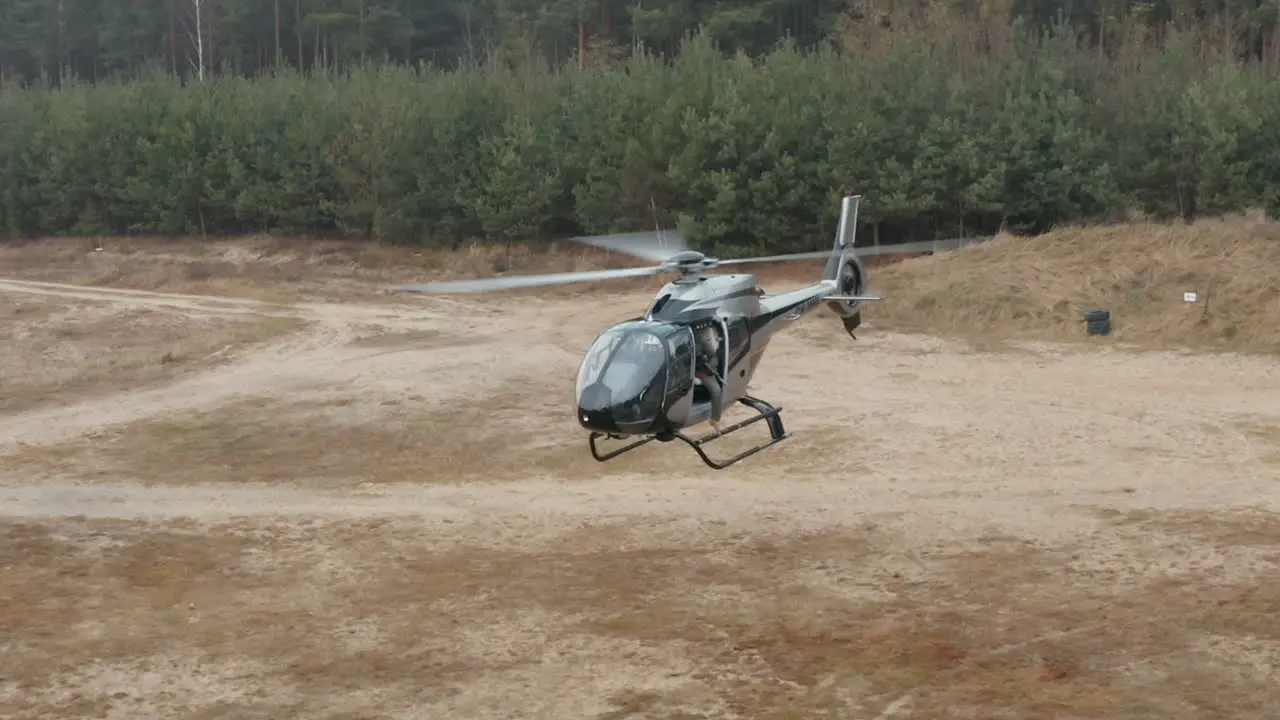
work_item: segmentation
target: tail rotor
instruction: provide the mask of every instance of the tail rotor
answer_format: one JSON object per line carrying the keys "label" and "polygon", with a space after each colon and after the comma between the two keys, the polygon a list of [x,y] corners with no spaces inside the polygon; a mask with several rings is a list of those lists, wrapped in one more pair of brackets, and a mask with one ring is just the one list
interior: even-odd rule
{"label": "tail rotor", "polygon": [[823,282],[831,284],[832,292],[824,298],[829,308],[839,316],[847,333],[855,339],[854,331],[861,324],[860,306],[862,301],[880,301],[882,297],[865,294],[867,271],[854,246],[858,214],[861,196],[851,194],[843,197],[841,212],[833,249],[823,275]]}

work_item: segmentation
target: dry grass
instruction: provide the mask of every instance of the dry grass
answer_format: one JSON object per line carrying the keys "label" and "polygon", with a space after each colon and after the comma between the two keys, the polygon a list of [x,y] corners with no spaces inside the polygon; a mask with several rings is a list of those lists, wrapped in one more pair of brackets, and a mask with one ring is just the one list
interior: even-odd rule
{"label": "dry grass", "polygon": [[[429,393],[388,396],[338,392],[304,398],[249,398],[207,409],[112,426],[87,437],[23,448],[0,459],[0,469],[26,477],[73,476],[89,482],[138,481],[154,484],[188,484],[265,482],[347,487],[364,483],[430,483],[551,476],[567,480],[588,480],[640,473],[677,473],[701,464],[693,450],[682,443],[653,442],[626,455],[626,460],[597,463],[590,455],[585,436],[572,414],[573,367],[567,366],[553,377],[510,379],[496,383],[474,376],[464,396],[440,402]],[[805,467],[807,456],[837,435],[848,446],[848,430],[814,428],[754,458],[763,468]],[[388,352],[457,345],[457,339],[428,330],[386,332],[379,329],[358,330],[350,346]],[[766,424],[761,423],[712,442],[705,450],[720,461],[769,439]],[[725,425],[751,417],[754,413],[736,404],[725,411]],[[103,388],[122,386],[124,375],[102,373]],[[621,446],[618,440],[600,440],[603,453]],[[159,357],[164,349],[138,350],[138,357]],[[694,438],[712,430],[703,424],[692,431]]]}
{"label": "dry grass", "polygon": [[[150,419],[95,432],[92,437],[23,448],[0,459],[0,470],[18,477],[73,476],[84,482],[138,482],[169,485],[272,483],[318,487],[354,487],[362,484],[433,483],[526,479],[551,476],[564,481],[585,481],[640,474],[662,476],[703,466],[693,450],[683,443],[651,443],[601,465],[591,457],[585,436],[573,418],[571,400],[548,404],[543,393],[530,394],[526,384],[512,383],[485,397],[440,407],[421,395],[386,400],[352,397],[324,400],[283,401],[263,399],[242,400],[172,419]],[[753,467],[760,472],[808,467],[813,453],[837,440],[850,448],[850,434],[846,428],[813,428],[753,458]],[[769,439],[764,422],[717,440],[704,447],[713,460],[724,460]],[[725,413],[725,425],[751,416],[751,412],[736,406]],[[602,453],[623,446],[621,440],[600,440]],[[694,438],[712,430],[704,424],[691,431]],[[823,468],[848,468],[828,461]],[[567,389],[554,397],[572,398]]]}
{"label": "dry grass", "polygon": [[[841,410],[810,409],[804,433],[751,460],[743,473],[704,471],[686,446],[653,444],[620,462],[595,464],[568,412],[572,372],[535,367],[494,375],[504,352],[535,350],[552,364],[556,339],[540,334],[424,380],[423,393],[447,384],[459,401],[376,393],[375,378],[348,373],[301,398],[259,399],[112,427],[88,440],[27,448],[4,458],[5,482],[41,482],[31,518],[0,520],[0,717],[436,717],[761,718],[1273,718],[1280,712],[1280,586],[1273,582],[1280,522],[1267,513],[1112,511],[1101,522],[1058,498],[1075,474],[1043,463],[1094,450],[1085,440],[1054,445],[1034,429],[1086,436],[1085,420],[1037,425],[1007,413],[1009,401],[975,409],[941,385],[861,384],[830,402],[864,401],[896,424],[889,435]],[[1185,227],[1079,231],[1101,245],[1012,240],[880,271],[894,300],[867,313],[877,326],[1061,338],[1081,333],[1072,305],[1114,304],[1118,339],[1172,343],[1177,327],[1205,343],[1244,348],[1245,327],[1264,339],[1271,281],[1241,275],[1213,286],[1208,322],[1181,324],[1181,268],[1262,264],[1270,226],[1225,221],[1196,227],[1221,230],[1221,254],[1195,246]],[[258,482],[326,490],[275,498],[253,518],[223,522],[58,520],[61,473],[78,481],[181,485]],[[152,277],[165,290],[257,292],[275,282],[263,255],[192,281],[176,251],[168,260],[152,253],[99,282],[126,286]],[[1163,473],[1135,456],[1111,467],[1128,503],[1157,492],[1164,504],[1205,502],[1199,455],[1189,452]],[[301,274],[290,295],[358,296],[366,279],[419,274],[347,257],[326,272],[318,250],[280,247]],[[164,313],[117,315],[100,309],[75,321],[131,324],[74,336],[97,347],[135,343],[146,373],[165,352],[156,338],[192,348]],[[192,492],[130,488],[169,516],[212,517],[237,506],[222,487]],[[62,305],[25,301],[19,368],[42,362],[37,339],[69,319]],[[518,482],[492,487],[396,489],[366,493],[330,492],[364,483],[439,483],[536,477],[553,497],[520,496]],[[370,351],[451,342],[429,330],[356,327],[355,344]],[[847,357],[823,351],[772,380],[799,389]],[[110,251],[23,273],[85,277]],[[899,366],[949,374],[957,386],[991,379],[958,362]],[[1261,450],[1275,437],[1274,418],[1229,429]],[[991,525],[1029,533],[1023,512],[1048,524],[1040,543],[983,533]],[[762,269],[761,278],[783,285],[812,277],[812,265]],[[430,376],[446,350],[389,372]],[[1209,389],[1199,385],[1176,410],[1196,419]],[[1104,254],[1106,272],[1075,276],[1063,270]],[[960,451],[935,446],[972,425]],[[100,379],[105,389],[131,377],[118,369]],[[1026,394],[1031,413],[1062,413]],[[1197,427],[1180,415],[1153,430]],[[331,498],[337,518],[308,515]],[[1044,381],[1066,385],[1083,376],[1064,371]],[[876,366],[904,359],[890,350],[872,356]],[[1243,329],[1229,341],[1221,334],[1227,320]],[[100,487],[105,504],[122,488]],[[1237,467],[1223,484],[1249,476]]]}
{"label": "dry grass", "polygon": [[1279,592],[1259,578],[1227,581],[1211,569],[1188,575],[1151,577],[1117,591],[1111,576],[1072,568],[1070,558],[1089,548],[1045,548],[1006,538],[986,537],[970,550],[935,549],[918,554],[919,574],[886,570],[881,563],[902,541],[887,529],[869,525],[781,537],[710,526],[693,538],[641,522],[594,524],[518,550],[457,545],[442,548],[417,524],[386,520],[294,526],[246,523],[156,528],[129,523],[69,520],[53,524],[7,523],[0,528],[0,562],[9,578],[0,590],[0,633],[10,639],[0,701],[6,717],[34,717],[37,712],[173,715],[181,711],[249,717],[346,712],[361,716],[411,707],[429,716],[486,717],[516,707],[544,716],[647,717],[876,717],[892,705],[899,717],[1260,718],[1276,716]]}
{"label": "dry grass", "polygon": [[357,336],[349,345],[350,347],[388,349],[394,349],[410,347],[425,347],[440,343],[458,344],[460,340],[449,337],[438,331],[426,330],[391,331],[379,328],[371,328]]}
{"label": "dry grass", "polygon": [[[976,341],[1084,339],[1083,314],[1091,308],[1108,308],[1113,314],[1113,341],[1146,345],[1190,345],[1228,349],[1273,351],[1280,348],[1280,332],[1270,320],[1280,312],[1280,288],[1265,270],[1280,261],[1280,223],[1228,217],[1185,224],[1134,223],[1096,228],[1068,228],[1035,238],[1002,237],[972,248],[888,264],[885,258],[871,259],[873,289],[889,298],[869,308],[866,320],[875,327],[954,334]],[[383,246],[378,244],[263,237],[211,241],[139,239],[54,239],[0,247],[0,276],[98,285],[288,301],[308,299],[378,300],[392,283],[481,276],[594,269],[642,264],[634,258],[567,243],[466,248],[456,251]],[[778,292],[820,277],[821,261],[753,266],[763,286]],[[665,277],[539,289],[539,294],[572,295],[658,290]],[[1183,303],[1183,291],[1197,291],[1199,303]]]}
{"label": "dry grass", "polygon": [[1259,459],[1266,464],[1280,466],[1280,423],[1250,420],[1250,421],[1238,423],[1238,429],[1254,442]]}
{"label": "dry grass", "polygon": [[[247,399],[169,419],[149,419],[98,432],[91,438],[27,448],[0,459],[0,468],[21,475],[71,474],[85,481],[137,481],[149,484],[278,483],[316,487],[350,487],[365,483],[429,483],[531,476],[579,459],[584,452],[580,437],[545,436],[546,420],[565,411],[558,405],[539,409],[525,387],[507,384],[486,398],[440,407],[421,395],[384,400],[354,396],[320,400]],[[459,411],[468,419],[459,423]]]}
{"label": "dry grass", "polygon": [[[875,327],[948,333],[970,337],[1058,340],[1085,339],[1084,314],[1095,307],[1112,311],[1112,340],[1150,346],[1194,346],[1269,353],[1280,349],[1280,288],[1271,269],[1280,264],[1280,223],[1230,217],[1187,224],[1132,224],[1108,227],[1064,229],[1034,238],[1001,237],[981,245],[903,262],[883,270],[872,279],[876,289],[888,297],[867,314]],[[1183,302],[1183,291],[1197,292],[1198,303]]]}
{"label": "dry grass", "polygon": [[20,297],[6,300],[0,306],[0,334],[6,338],[5,351],[0,356],[0,412],[20,412],[38,407],[81,401],[87,397],[155,385],[173,380],[181,374],[214,366],[229,360],[234,352],[299,330],[303,323],[288,317],[190,317],[157,309],[109,307],[94,304]]}
{"label": "dry grass", "polygon": [[1272,512],[1261,509],[1240,509],[1232,511],[1183,510],[1172,512],[1158,512],[1151,510],[1103,511],[1102,515],[1117,526],[1136,528],[1172,536],[1184,536],[1217,548],[1235,548],[1242,547],[1259,548],[1269,551],[1280,550],[1280,523]]}

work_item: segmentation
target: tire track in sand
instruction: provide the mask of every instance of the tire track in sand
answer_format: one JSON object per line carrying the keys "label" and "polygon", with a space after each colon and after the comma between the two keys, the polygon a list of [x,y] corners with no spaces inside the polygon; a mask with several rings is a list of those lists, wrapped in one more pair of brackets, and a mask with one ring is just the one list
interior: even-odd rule
{"label": "tire track in sand", "polygon": [[[510,332],[520,321],[481,305],[471,306],[456,301],[428,299],[426,303],[367,306],[350,304],[304,303],[288,305],[245,299],[104,288],[0,279],[0,292],[115,304],[131,308],[165,309],[190,314],[222,314],[296,317],[308,325],[300,332],[245,353],[233,364],[201,372],[161,387],[113,394],[61,407],[40,409],[0,418],[0,456],[11,454],[26,446],[51,444],[148,418],[214,407],[245,396],[276,398],[334,391],[395,392],[382,381],[389,377],[416,378],[430,376],[433,399],[466,391],[466,382],[446,383],[451,369],[469,368],[493,358],[487,342]],[[351,342],[370,330],[394,333],[431,333],[440,339],[391,349],[352,347]],[[517,360],[516,365],[538,362],[536,354]]]}

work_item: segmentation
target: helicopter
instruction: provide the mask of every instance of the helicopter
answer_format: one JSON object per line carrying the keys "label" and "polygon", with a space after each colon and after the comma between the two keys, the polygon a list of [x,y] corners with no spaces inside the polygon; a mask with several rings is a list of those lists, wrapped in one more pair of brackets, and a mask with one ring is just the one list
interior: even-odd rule
{"label": "helicopter", "polygon": [[[682,236],[675,233],[669,248],[660,232],[656,246],[642,234],[574,238],[577,242],[626,253],[658,264],[644,267],[399,285],[391,291],[438,293],[466,293],[674,273],[677,277],[660,289],[643,315],[612,325],[597,336],[580,364],[575,389],[577,422],[589,432],[588,443],[593,457],[602,463],[655,440],[662,442],[680,440],[692,447],[706,465],[719,471],[788,438],[781,416],[781,409],[746,392],[772,336],[824,302],[837,315],[852,339],[861,322],[861,302],[883,300],[880,296],[863,295],[868,274],[853,245],[861,195],[844,195],[833,250],[751,258],[718,260],[688,248]],[[821,279],[812,285],[776,295],[766,294],[752,274],[706,274],[716,267],[828,257]],[[770,439],[724,460],[712,460],[703,446],[761,421],[767,423]],[[719,429],[721,410],[735,402],[753,410],[752,417]],[[708,421],[714,431],[694,439],[686,431]],[[623,446],[602,454],[597,440],[622,441]]]}

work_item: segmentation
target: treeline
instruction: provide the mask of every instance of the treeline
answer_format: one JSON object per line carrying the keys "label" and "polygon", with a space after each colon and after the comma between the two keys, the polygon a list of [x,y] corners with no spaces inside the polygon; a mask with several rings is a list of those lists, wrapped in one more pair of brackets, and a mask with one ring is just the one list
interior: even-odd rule
{"label": "treeline", "polygon": [[0,78],[61,80],[68,77],[97,81],[118,74],[135,74],[149,67],[183,75],[233,74],[252,75],[279,65],[305,71],[321,68],[344,69],[370,62],[409,64],[425,62],[444,67],[499,57],[513,63],[536,58],[559,64],[574,58],[605,62],[640,44],[657,53],[675,54],[685,33],[700,27],[726,49],[762,53],[785,36],[808,48],[827,36],[847,7],[847,0],[549,0],[0,0]]}
{"label": "treeline", "polygon": [[941,12],[964,16],[987,27],[1017,21],[1041,30],[1062,19],[1081,30],[1092,46],[1107,49],[1122,42],[1128,23],[1188,30],[1230,21],[1214,30],[1218,42],[1229,42],[1240,58],[1280,60],[1280,6],[1271,0],[695,0],[0,0],[0,78],[21,81],[78,79],[92,81],[154,69],[183,76],[234,74],[253,76],[268,68],[285,67],[306,72],[318,69],[342,70],[370,62],[416,65],[423,62],[446,68],[479,61],[601,64],[642,49],[668,57],[677,55],[687,34],[697,29],[724,50],[759,56],[787,37],[806,50],[827,42],[846,20],[901,26],[901,18]]}
{"label": "treeline", "polygon": [[931,16],[897,24],[866,23],[845,29],[841,46],[806,52],[786,45],[755,60],[722,52],[705,37],[690,39],[674,62],[639,53],[616,64],[543,70],[492,64],[449,71],[385,66],[303,76],[284,70],[263,78],[217,77],[186,83],[163,74],[93,85],[71,82],[57,91],[7,89],[0,96],[0,233],[11,237],[74,234],[348,234],[432,245],[680,226],[705,243],[752,251],[815,249],[831,235],[841,193],[864,193],[862,241],[893,242],[1008,230],[1034,233],[1060,223],[1113,217],[1136,210],[1161,217],[1215,214],[1265,206],[1280,214],[1280,85],[1263,60],[1242,61],[1213,25],[1191,34],[1165,33],[1157,44],[1140,24],[1130,24],[1105,53],[1065,28],[1043,35],[1008,25]]}

